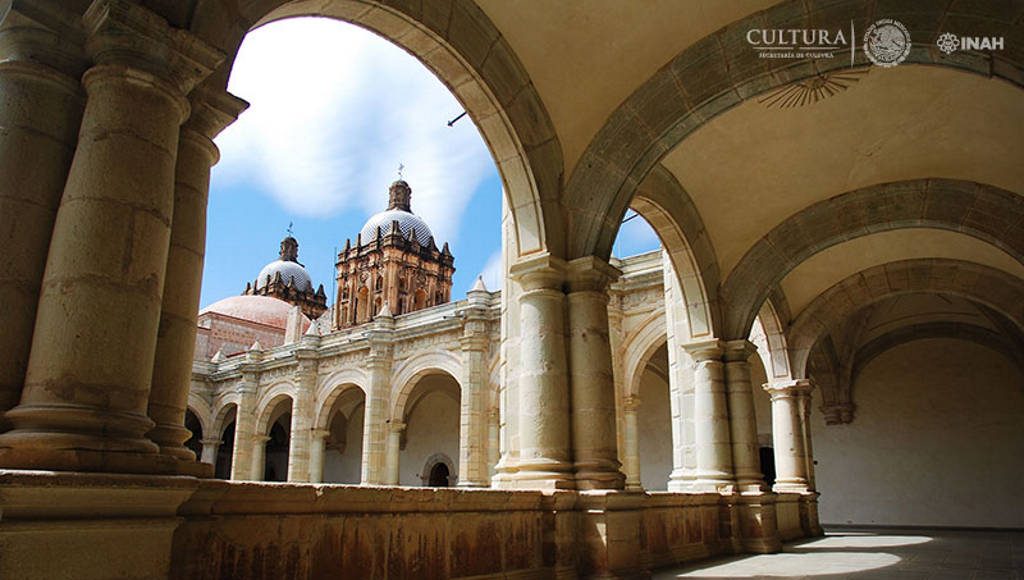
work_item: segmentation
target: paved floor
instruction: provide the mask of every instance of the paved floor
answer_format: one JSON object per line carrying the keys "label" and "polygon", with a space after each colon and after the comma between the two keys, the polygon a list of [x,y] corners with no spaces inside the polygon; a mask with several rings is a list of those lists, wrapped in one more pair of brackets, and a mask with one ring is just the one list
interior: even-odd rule
{"label": "paved floor", "polygon": [[652,577],[658,580],[681,578],[728,579],[735,578],[805,578],[814,580],[837,579],[865,580],[869,579],[906,580],[1024,580],[1024,532],[955,531],[917,529],[911,530],[877,529],[843,530],[828,531],[826,537],[787,544],[782,554],[744,556],[699,563],[692,566],[659,572]]}

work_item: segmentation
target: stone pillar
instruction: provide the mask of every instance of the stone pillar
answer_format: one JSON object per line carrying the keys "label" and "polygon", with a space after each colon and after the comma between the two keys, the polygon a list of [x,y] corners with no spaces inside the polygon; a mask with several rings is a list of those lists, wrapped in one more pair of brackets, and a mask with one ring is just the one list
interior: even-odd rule
{"label": "stone pillar", "polygon": [[400,480],[400,472],[399,474],[400,465],[401,439],[406,426],[403,422],[392,421],[388,423],[388,433],[386,467],[387,475],[384,483],[391,485],[398,485]]}
{"label": "stone pillar", "polygon": [[254,441],[256,434],[256,399],[259,376],[250,366],[249,370],[243,369],[243,376],[242,383],[237,390],[238,398],[238,405],[236,415],[234,444],[230,479],[235,480],[250,480],[255,479],[252,473]]}
{"label": "stone pillar", "polygon": [[266,445],[271,439],[270,435],[261,434],[253,437],[252,454],[249,479],[252,481],[264,481],[266,472]]}
{"label": "stone pillar", "polygon": [[5,16],[0,14],[0,149],[0,245],[2,252],[0,282],[0,325],[4,330],[0,334],[0,433],[6,429],[3,413],[17,405],[20,399],[31,345],[40,290],[55,218],[75,149],[85,100],[79,81],[86,65],[84,51],[79,44],[84,35],[76,15],[54,3],[39,3],[31,17],[22,14],[20,3]]}
{"label": "stone pillar", "polygon": [[309,482],[315,392],[317,381],[317,363],[315,350],[304,345],[295,351],[299,361],[294,378],[296,394],[292,407],[289,443],[288,469],[287,482]]}
{"label": "stone pillar", "polygon": [[469,307],[462,311],[465,322],[461,339],[462,370],[463,374],[460,378],[460,433],[458,487],[486,487],[489,483],[489,478],[486,453],[488,432],[487,418],[488,380],[487,358],[489,342],[489,332],[487,318],[487,302],[489,295],[485,290],[475,288],[468,293]]}
{"label": "stone pillar", "polygon": [[223,442],[219,439],[201,439],[200,442],[202,446],[201,459],[202,463],[208,464],[212,467],[216,467],[216,459],[220,446]]}
{"label": "stone pillar", "polygon": [[514,477],[516,487],[526,489],[574,488],[573,466],[570,453],[570,411],[565,339],[564,294],[562,288],[566,262],[545,254],[515,263],[509,271],[522,290],[519,299],[520,329],[518,383],[519,456]]}
{"label": "stone pillar", "polygon": [[600,259],[591,256],[574,260],[568,264],[568,294],[569,364],[571,390],[572,442],[576,485],[577,489],[623,489],[626,481],[618,457],[615,415],[615,388],[609,332],[608,303],[607,289],[610,282],[621,276],[621,272]]}
{"label": "stone pillar", "polygon": [[623,402],[624,446],[622,452],[623,462],[623,470],[625,474],[625,488],[630,491],[638,491],[642,490],[640,475],[638,416],[639,407],[641,403],[640,399],[635,395],[628,395]]}
{"label": "stone pillar", "polygon": [[487,445],[487,465],[489,477],[493,475],[496,471],[497,465],[500,459],[500,410],[496,408],[490,408],[487,413],[488,442]]}
{"label": "stone pillar", "polygon": [[813,385],[808,379],[788,381],[776,381],[764,385],[764,389],[771,395],[772,409],[773,442],[776,468],[776,480],[772,490],[778,492],[793,492],[804,493],[810,491],[811,487],[807,464],[807,459],[801,407],[808,404]]}
{"label": "stone pillar", "polygon": [[689,341],[690,334],[686,322],[685,303],[677,287],[677,278],[669,255],[663,251],[662,255],[667,347],[669,367],[669,386],[673,457],[673,469],[670,474],[667,487],[669,491],[678,492],[690,491],[693,487],[694,475],[696,471],[696,459],[694,409],[694,368],[682,345]]}
{"label": "stone pillar", "polygon": [[191,116],[182,129],[177,154],[172,225],[148,409],[149,416],[157,425],[147,436],[159,446],[161,454],[188,462],[194,461],[193,453],[182,445],[189,437],[184,421],[191,378],[203,268],[206,232],[206,212],[211,168],[219,160],[219,151],[211,139],[236,119],[246,104],[224,92],[216,93],[196,90],[191,101]]}
{"label": "stone pillar", "polygon": [[370,351],[364,363],[369,376],[369,381],[364,420],[363,451],[361,481],[365,485],[377,485],[386,483],[387,433],[387,419],[390,414],[390,379],[392,355],[392,335],[394,319],[390,316],[378,316],[368,337]]}
{"label": "stone pillar", "polygon": [[703,492],[710,491],[727,492],[732,491],[735,485],[733,470],[729,414],[723,368],[721,357],[723,352],[721,341],[711,340],[703,342],[687,344],[683,346],[693,359],[695,367],[694,382],[694,419],[696,463],[693,485],[693,490]]}
{"label": "stone pillar", "polygon": [[173,209],[175,168],[180,126],[190,112],[185,95],[224,58],[185,31],[175,29],[143,7],[127,0],[96,0],[82,18],[89,33],[87,48],[96,65],[82,77],[87,99],[77,147],[55,221],[40,297],[23,392],[19,406],[6,413],[13,429],[0,437],[0,466],[16,468],[152,473],[173,471],[174,462],[157,460],[158,446],[144,436],[154,425],[147,415]]}
{"label": "stone pillar", "polygon": [[748,359],[755,353],[757,347],[747,340],[726,341],[724,356],[724,373],[728,398],[728,404],[734,473],[740,491],[764,491],[766,486],[760,468],[759,448],[753,397]]}
{"label": "stone pillar", "polygon": [[330,434],[330,431],[326,429],[312,429],[311,434],[310,456],[309,467],[309,477],[308,481],[311,483],[321,483],[323,480],[324,464],[326,449],[326,441]]}

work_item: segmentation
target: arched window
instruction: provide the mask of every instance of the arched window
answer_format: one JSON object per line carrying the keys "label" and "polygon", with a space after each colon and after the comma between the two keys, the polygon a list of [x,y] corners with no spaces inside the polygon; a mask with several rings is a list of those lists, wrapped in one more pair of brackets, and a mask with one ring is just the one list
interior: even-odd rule
{"label": "arched window", "polygon": [[377,276],[376,281],[375,287],[376,291],[380,291],[383,290],[384,284],[384,280],[382,276]]}

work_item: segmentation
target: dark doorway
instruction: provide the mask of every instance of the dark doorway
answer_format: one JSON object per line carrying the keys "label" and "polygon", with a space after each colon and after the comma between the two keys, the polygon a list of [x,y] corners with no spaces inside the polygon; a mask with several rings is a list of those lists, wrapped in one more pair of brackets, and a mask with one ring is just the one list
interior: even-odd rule
{"label": "dark doorway", "polygon": [[202,431],[201,424],[196,415],[191,410],[187,410],[185,418],[185,426],[191,433],[190,438],[184,443],[185,447],[194,452],[197,459],[201,458],[202,452],[202,445],[201,441],[204,435]]}
{"label": "dark doorway", "polygon": [[448,466],[443,463],[436,463],[431,469],[428,481],[428,486],[435,487],[449,487],[449,482],[450,472]]}
{"label": "dark doorway", "polygon": [[219,479],[230,479],[232,469],[235,427],[234,420],[225,427],[221,437],[222,442],[219,448],[215,465],[215,477]]}
{"label": "dark doorway", "polygon": [[773,486],[776,480],[776,470],[774,454],[774,449],[771,447],[760,447],[759,451],[760,461],[766,484],[770,487]]}

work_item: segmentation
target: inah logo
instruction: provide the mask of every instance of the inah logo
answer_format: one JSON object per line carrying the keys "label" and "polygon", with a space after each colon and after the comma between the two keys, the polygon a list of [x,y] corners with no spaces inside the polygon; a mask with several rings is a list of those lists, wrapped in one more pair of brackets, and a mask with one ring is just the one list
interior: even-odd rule
{"label": "inah logo", "polygon": [[937,37],[936,44],[940,51],[948,55],[958,50],[1000,50],[1004,49],[1005,41],[1004,37],[987,37],[965,36],[960,37],[950,32],[946,32]]}
{"label": "inah logo", "polygon": [[869,60],[878,66],[885,68],[893,67],[903,62],[909,54],[911,47],[911,42],[909,32],[903,24],[896,20],[885,18],[877,21],[868,28],[864,35],[864,50]]}

